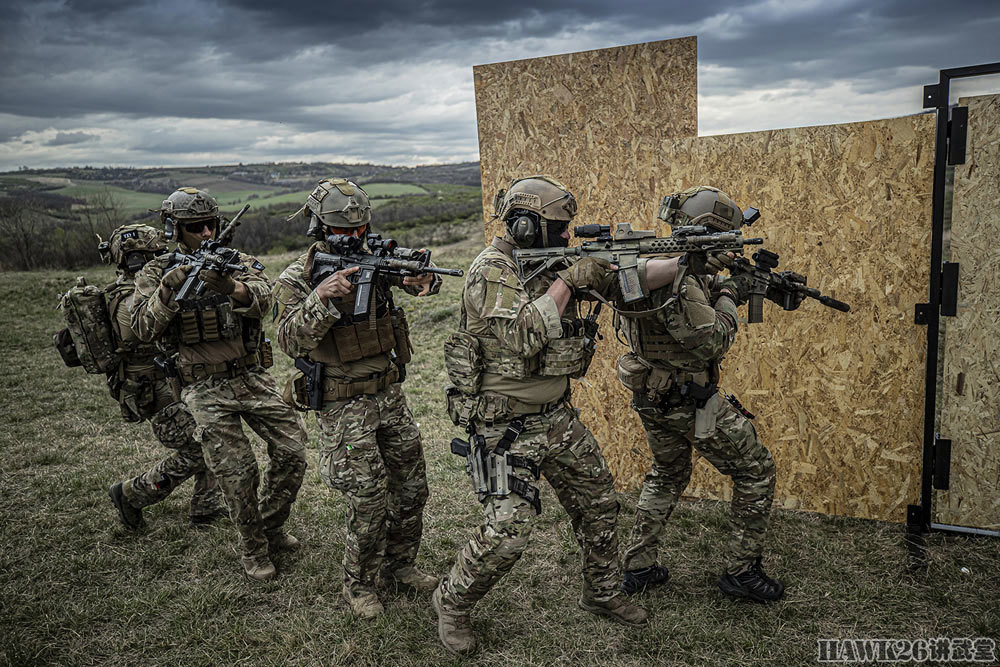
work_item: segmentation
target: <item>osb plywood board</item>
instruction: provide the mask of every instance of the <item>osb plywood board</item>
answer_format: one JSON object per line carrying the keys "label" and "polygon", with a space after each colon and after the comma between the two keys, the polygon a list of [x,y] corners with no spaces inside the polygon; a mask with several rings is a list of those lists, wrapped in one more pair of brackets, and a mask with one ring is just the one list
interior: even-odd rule
{"label": "osb plywood board", "polygon": [[[562,180],[581,199],[577,223],[632,221],[634,226],[669,233],[654,217],[661,196],[694,184],[713,184],[727,191],[743,206],[756,205],[765,216],[749,233],[767,238],[767,247],[782,255],[782,267],[810,275],[810,284],[852,304],[853,313],[843,314],[811,301],[790,314],[768,303],[763,324],[743,327],[724,365],[722,384],[757,414],[756,426],[779,466],[776,506],[871,518],[902,521],[906,505],[918,499],[925,349],[924,331],[913,324],[914,304],[926,300],[934,121],[931,116],[701,138],[659,133],[662,122],[646,123],[645,118],[671,116],[671,104],[656,97],[627,120],[634,131],[607,137],[570,152],[538,151],[528,137],[551,137],[565,122],[559,108],[540,103],[537,116],[529,105],[513,122],[506,106],[490,89],[511,75],[518,62],[491,66],[488,79],[477,71],[477,97],[485,200],[511,177],[545,171]],[[574,383],[574,402],[597,436],[621,488],[636,488],[648,469],[650,459],[642,428],[629,408],[627,395],[616,379],[614,361],[624,348],[615,342],[607,312],[601,316],[605,338],[586,380]],[[699,460],[687,495],[728,499],[731,483]],[[603,78],[592,99],[611,99],[620,89],[637,90],[635,69]],[[605,157],[620,146],[628,149],[625,158]],[[518,133],[515,142],[497,128]],[[488,239],[498,229],[487,224]]]}
{"label": "osb plywood board", "polygon": [[[853,312],[844,314],[808,299],[797,312],[786,312],[768,301],[762,324],[743,325],[723,365],[723,389],[736,394],[756,417],[756,429],[775,457],[778,471],[776,505],[842,515],[902,521],[907,504],[919,498],[925,351],[925,331],[913,324],[914,305],[927,299],[934,120],[930,115],[897,119],[662,142],[660,154],[686,157],[648,165],[657,180],[657,195],[699,183],[712,183],[732,195],[743,206],[757,206],[763,217],[746,233],[765,238],[767,248],[781,255],[781,267],[808,275],[810,285],[851,304]],[[697,463],[688,493],[697,497],[730,498],[731,484],[702,459]]]}
{"label": "osb plywood board", "polygon": [[960,263],[958,316],[941,318],[945,334],[941,424],[941,436],[952,440],[952,451],[950,491],[938,491],[935,499],[936,522],[1000,530],[1000,281],[997,270],[1000,264],[1000,95],[961,99],[959,104],[970,108],[966,163],[955,167],[950,261]]}
{"label": "osb plywood board", "polygon": [[[484,209],[486,217],[492,214],[493,195],[513,178],[546,172],[571,183],[581,208],[593,216],[618,217],[630,211],[632,201],[647,200],[652,181],[639,167],[654,158],[650,153],[661,139],[697,135],[697,73],[696,38],[691,37],[562,55],[478,66],[474,68]],[[486,241],[490,241],[500,225],[487,219]]]}

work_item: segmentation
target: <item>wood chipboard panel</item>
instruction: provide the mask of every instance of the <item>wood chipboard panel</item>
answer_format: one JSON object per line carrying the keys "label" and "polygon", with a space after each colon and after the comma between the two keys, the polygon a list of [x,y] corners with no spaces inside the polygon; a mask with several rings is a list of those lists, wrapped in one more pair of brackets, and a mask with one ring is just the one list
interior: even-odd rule
{"label": "wood chipboard panel", "polygon": [[950,250],[950,261],[960,265],[957,317],[942,317],[944,334],[941,436],[952,440],[950,490],[937,492],[935,498],[935,521],[941,523],[1000,530],[1000,280],[997,268],[1000,262],[1000,94],[962,99],[958,103],[969,108],[969,122],[966,163],[955,167]]}
{"label": "wood chipboard panel", "polygon": [[638,167],[650,161],[656,142],[665,138],[697,135],[697,69],[696,38],[689,37],[613,48],[478,66],[474,68],[484,211],[487,217],[486,242],[490,241],[500,226],[491,220],[493,195],[515,177],[546,173],[571,183],[581,208],[593,216],[618,217],[630,211],[633,201],[647,200],[652,181]]}
{"label": "wood chipboard panel", "polygon": [[[811,301],[790,314],[768,303],[763,324],[743,327],[724,365],[722,386],[740,397],[757,416],[757,430],[774,455],[779,477],[775,505],[842,515],[901,521],[907,504],[918,500],[922,422],[925,331],[912,323],[915,304],[926,300],[930,231],[934,119],[928,115],[860,123],[700,138],[659,132],[664,124],[641,119],[669,117],[675,109],[669,101],[654,97],[628,120],[635,131],[600,142],[587,142],[571,151],[536,151],[530,137],[558,137],[567,123],[557,106],[538,103],[513,116],[500,93],[525,72],[521,63],[501,63],[476,76],[485,202],[512,177],[544,171],[562,180],[581,200],[576,224],[628,222],[666,234],[669,228],[654,219],[660,197],[693,184],[712,184],[725,190],[743,206],[756,205],[764,216],[749,232],[782,256],[782,267],[807,274],[811,285],[852,304],[853,312],[845,315]],[[606,312],[601,318],[605,338],[587,378],[574,384],[574,401],[601,444],[621,489],[639,486],[651,460],[642,430],[615,375],[614,361],[625,348],[615,341]],[[729,498],[730,482],[699,460],[687,494],[704,498]],[[620,90],[637,90],[637,68],[618,67],[597,82],[589,97],[604,101]],[[625,159],[609,160],[608,153],[627,146]],[[574,107],[569,114],[579,120],[586,111]],[[487,239],[499,228],[487,221]]]}

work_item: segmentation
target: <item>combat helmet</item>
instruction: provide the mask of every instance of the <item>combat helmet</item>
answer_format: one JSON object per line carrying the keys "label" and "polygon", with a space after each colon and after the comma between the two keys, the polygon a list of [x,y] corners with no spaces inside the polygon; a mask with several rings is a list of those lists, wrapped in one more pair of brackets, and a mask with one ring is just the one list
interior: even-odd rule
{"label": "combat helmet", "polygon": [[166,239],[172,241],[178,237],[175,225],[201,221],[214,221],[218,222],[220,218],[218,205],[215,199],[207,193],[192,187],[184,187],[177,190],[164,200],[159,211],[163,225]]}
{"label": "combat helmet", "polygon": [[702,225],[714,230],[726,232],[738,229],[744,224],[744,217],[741,209],[728,195],[714,187],[706,186],[694,186],[681,192],[665,196],[662,201],[658,217],[673,227],[693,225]]}
{"label": "combat helmet", "polygon": [[98,250],[104,262],[113,265],[129,274],[135,274],[149,261],[154,257],[162,254],[167,251],[167,242],[163,232],[151,226],[143,224],[130,224],[121,226],[114,230],[107,241],[101,241],[98,246]]}
{"label": "combat helmet", "polygon": [[512,180],[508,188],[499,190],[493,199],[494,219],[499,218],[505,222],[508,233],[519,247],[526,248],[534,246],[543,247],[566,245],[559,237],[577,212],[577,201],[564,185],[548,175],[536,175]]}
{"label": "combat helmet", "polygon": [[328,178],[320,181],[301,208],[287,219],[292,220],[300,215],[309,215],[309,224],[306,234],[311,237],[323,239],[323,226],[342,228],[357,228],[369,223],[371,219],[371,207],[368,195],[360,186],[353,182],[342,178]]}

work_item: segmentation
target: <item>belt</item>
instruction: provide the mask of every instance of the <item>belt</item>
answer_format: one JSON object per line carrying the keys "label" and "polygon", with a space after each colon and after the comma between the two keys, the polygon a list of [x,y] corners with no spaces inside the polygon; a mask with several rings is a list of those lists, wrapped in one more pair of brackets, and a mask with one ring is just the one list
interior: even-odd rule
{"label": "belt", "polygon": [[510,401],[510,414],[512,418],[516,417],[542,415],[549,413],[562,405],[565,401],[565,397],[561,397],[554,401],[542,404],[528,403],[511,398]]}
{"label": "belt", "polygon": [[392,384],[399,381],[399,372],[394,364],[385,373],[377,373],[362,379],[344,383],[336,383],[327,381],[324,393],[324,401],[333,401],[342,400],[360,395],[377,393],[387,388]]}
{"label": "belt", "polygon": [[210,377],[224,377],[235,378],[258,366],[258,359],[256,353],[243,357],[216,364],[199,363],[178,365],[178,372],[183,383],[187,384]]}

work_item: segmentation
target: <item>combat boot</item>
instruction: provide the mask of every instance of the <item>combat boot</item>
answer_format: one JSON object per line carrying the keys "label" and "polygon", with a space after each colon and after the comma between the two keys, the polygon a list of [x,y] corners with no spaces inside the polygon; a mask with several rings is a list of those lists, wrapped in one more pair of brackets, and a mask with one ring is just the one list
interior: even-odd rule
{"label": "combat boot", "polygon": [[644,591],[647,588],[665,584],[669,579],[669,573],[668,568],[654,564],[648,567],[640,569],[627,571],[624,575],[620,590],[627,595],[630,595]]}
{"label": "combat boot", "polygon": [[383,581],[392,583],[397,587],[406,587],[424,593],[430,593],[436,589],[439,582],[438,578],[424,573],[414,566],[410,565],[393,570],[383,569],[382,574]]}
{"label": "combat boot", "polygon": [[645,609],[629,602],[624,595],[618,594],[606,601],[600,601],[592,599],[588,592],[584,592],[578,602],[580,608],[593,614],[607,617],[619,623],[627,625],[642,625],[647,623],[648,613]]}
{"label": "combat boot", "polygon": [[261,557],[245,556],[241,559],[246,574],[250,579],[263,582],[273,579],[277,573],[276,569],[272,562],[265,556]]}
{"label": "combat boot", "polygon": [[758,602],[771,602],[781,598],[784,591],[784,585],[782,581],[769,578],[764,572],[761,566],[761,560],[759,556],[747,569],[735,576],[725,571],[718,581],[718,585],[723,592],[729,595],[748,599]]}
{"label": "combat boot", "polygon": [[147,525],[142,514],[141,508],[137,508],[130,504],[123,490],[123,483],[119,482],[109,487],[109,495],[113,503],[118,510],[121,522],[130,530],[138,530],[143,528]]}
{"label": "combat boot", "polygon": [[342,591],[343,598],[347,602],[351,612],[355,617],[363,619],[373,619],[380,615],[384,612],[384,608],[375,593],[369,592],[364,592],[357,595],[353,595],[348,587],[345,585]]}
{"label": "combat boot", "polygon": [[449,612],[443,609],[440,586],[437,586],[432,596],[432,606],[438,617],[438,631],[439,639],[447,650],[458,655],[468,655],[475,651],[478,642],[472,630],[469,615],[465,613],[457,613]]}
{"label": "combat boot", "polygon": [[291,534],[284,532],[280,532],[267,535],[268,547],[269,553],[273,554],[282,551],[292,552],[297,551],[300,547],[300,541]]}

